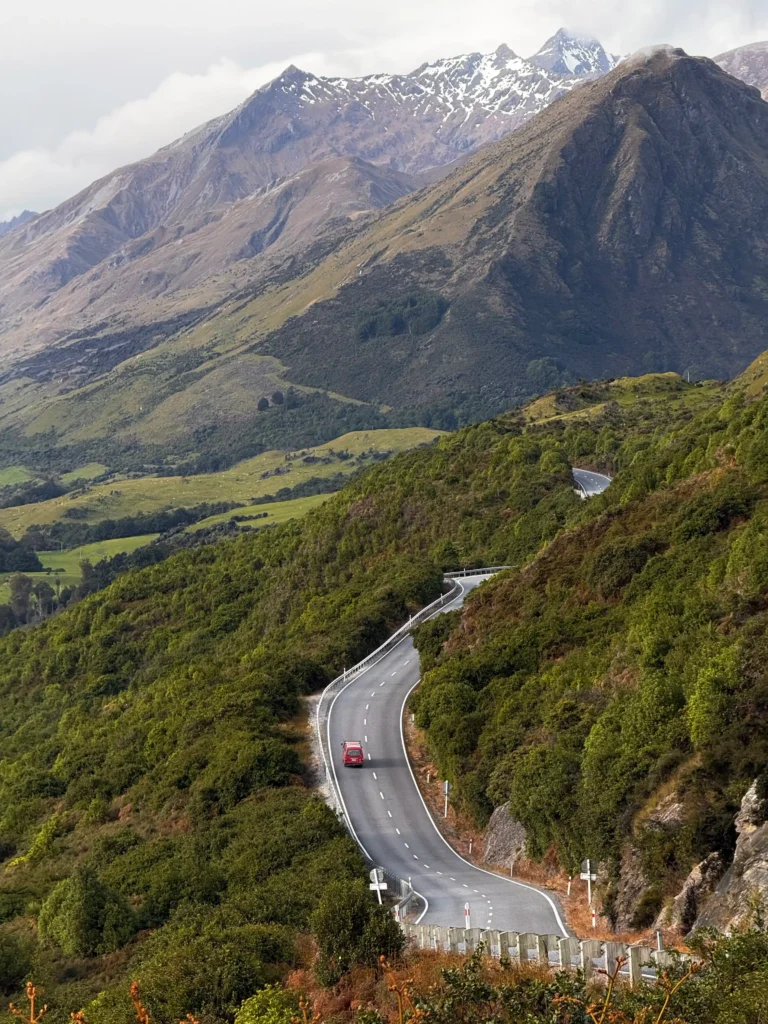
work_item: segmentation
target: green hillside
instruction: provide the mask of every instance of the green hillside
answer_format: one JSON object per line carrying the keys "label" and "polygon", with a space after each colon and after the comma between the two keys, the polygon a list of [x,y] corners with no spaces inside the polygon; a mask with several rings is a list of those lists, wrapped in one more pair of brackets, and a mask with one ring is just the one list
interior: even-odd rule
{"label": "green hillside", "polygon": [[261,498],[285,488],[291,489],[314,479],[329,479],[349,474],[377,459],[418,444],[428,444],[440,435],[438,431],[417,427],[399,429],[363,430],[345,434],[326,444],[292,452],[272,450],[236,464],[229,469],[186,476],[146,476],[116,479],[46,500],[0,509],[0,526],[19,538],[33,525],[45,525],[68,519],[90,523],[179,507],[192,507],[200,504],[226,501],[247,505],[255,498]]}
{"label": "green hillside", "polygon": [[[606,386],[572,388],[552,401],[567,414],[531,423],[518,413],[470,428],[376,466],[297,521],[210,547],[181,552],[159,565],[120,577],[111,587],[37,628],[14,632],[0,642],[0,903],[3,935],[29,970],[47,979],[52,1021],[84,1005],[89,1022],[127,1023],[133,1013],[124,995],[127,977],[139,979],[157,1021],[170,1024],[190,1011],[224,1017],[260,984],[300,963],[295,940],[328,882],[359,877],[359,856],[333,816],[310,792],[303,697],[380,642],[397,623],[439,591],[441,569],[490,563],[519,565],[469,600],[460,635],[453,615],[418,631],[428,674],[414,706],[460,803],[483,820],[494,803],[509,799],[528,828],[535,855],[553,849],[567,867],[584,852],[614,864],[635,820],[657,791],[684,781],[690,826],[647,849],[661,883],[672,886],[704,847],[731,842],[722,825],[767,756],[759,715],[763,682],[764,516],[768,497],[767,398],[745,403],[738,389],[695,387],[673,377],[650,377],[632,386],[630,402],[606,401]],[[573,492],[569,461],[618,472],[604,497],[584,503]],[[100,906],[110,925],[82,925],[87,905]],[[574,404],[586,415],[567,418]]]}

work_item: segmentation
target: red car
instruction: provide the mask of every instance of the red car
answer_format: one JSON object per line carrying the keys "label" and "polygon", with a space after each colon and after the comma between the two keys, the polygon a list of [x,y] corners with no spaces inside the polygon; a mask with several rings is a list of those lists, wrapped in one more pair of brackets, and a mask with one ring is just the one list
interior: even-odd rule
{"label": "red car", "polygon": [[359,741],[350,740],[342,742],[342,749],[343,763],[345,767],[362,767],[364,764],[364,755],[362,745]]}

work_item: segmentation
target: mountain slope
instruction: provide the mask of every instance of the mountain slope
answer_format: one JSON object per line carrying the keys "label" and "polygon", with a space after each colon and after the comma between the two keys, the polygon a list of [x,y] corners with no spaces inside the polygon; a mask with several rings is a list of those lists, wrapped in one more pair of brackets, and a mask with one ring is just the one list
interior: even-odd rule
{"label": "mountain slope", "polygon": [[764,99],[768,99],[768,41],[763,41],[741,46],[716,56],[714,60],[730,74],[759,89]]}
{"label": "mountain slope", "polygon": [[[762,796],[768,781],[768,677],[766,673],[768,558],[768,449],[765,444],[768,403],[765,387],[750,401],[759,366],[723,389],[715,408],[689,406],[690,422],[670,420],[671,404],[648,408],[645,437],[622,437],[621,416],[602,403],[576,415],[567,411],[588,387],[559,395],[563,443],[580,442],[582,458],[615,474],[609,490],[585,504],[581,522],[573,522],[522,568],[502,575],[471,597],[452,625],[441,623],[419,629],[423,681],[413,703],[417,723],[426,730],[440,776],[452,781],[458,806],[484,822],[494,807],[502,805],[527,829],[527,854],[537,860],[555,857],[568,873],[586,856],[601,864],[598,900],[618,930],[667,926],[663,906],[676,896],[692,868],[713,854],[716,883],[734,854],[733,819],[754,779]],[[744,895],[717,924],[735,930],[751,921],[754,904]],[[675,924],[687,932],[711,889],[691,893]],[[768,889],[758,850],[753,863],[755,889],[765,899]]]}
{"label": "mountain slope", "polygon": [[[753,90],[729,77],[712,62],[667,50],[622,63],[615,71],[560,100],[523,129],[475,157],[446,180],[398,204],[366,232],[323,263],[285,298],[292,312],[312,300],[312,314],[291,319],[255,350],[276,356],[289,367],[290,379],[400,406],[481,390],[499,405],[537,389],[535,361],[547,358],[554,373],[591,377],[649,370],[688,369],[701,376],[728,376],[742,369],[766,344],[768,257],[763,234],[768,215],[768,109]],[[421,320],[418,328],[402,326],[397,311],[422,289],[440,306],[439,322]],[[334,346],[324,344],[333,324]],[[256,302],[250,330],[258,321]]]}
{"label": "mountain slope", "polygon": [[[0,244],[0,359],[6,361],[60,337],[69,328],[96,324],[106,317],[127,322],[159,320],[236,290],[246,271],[253,279],[259,267],[245,266],[240,236],[228,237],[230,206],[301,172],[313,163],[344,158],[376,164],[380,176],[396,172],[417,174],[446,166],[514,129],[588,76],[584,71],[556,73],[518,57],[504,45],[491,55],[475,53],[425,64],[409,75],[373,75],[358,79],[322,78],[291,67],[228,114],[212,121],[145,160],[111,173]],[[318,215],[300,236],[307,245],[327,218],[339,216],[348,204],[359,210],[361,203],[343,199],[324,217]],[[208,244],[205,227],[218,222],[217,242]],[[126,285],[124,274],[125,263],[135,263],[136,272]],[[385,196],[371,195],[369,208],[380,206]],[[216,275],[217,285],[208,291],[202,284]],[[149,284],[148,292],[140,285],[144,274]],[[177,251],[194,235],[184,254]]]}

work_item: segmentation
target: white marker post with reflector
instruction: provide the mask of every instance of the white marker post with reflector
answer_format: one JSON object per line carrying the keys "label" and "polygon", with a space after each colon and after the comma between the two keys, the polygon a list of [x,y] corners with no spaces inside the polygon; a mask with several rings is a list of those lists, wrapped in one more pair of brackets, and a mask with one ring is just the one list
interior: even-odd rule
{"label": "white marker post with reflector", "polygon": [[467,901],[464,906],[465,929],[471,929],[471,917],[470,906]]}
{"label": "white marker post with reflector", "polygon": [[591,883],[597,880],[597,875],[591,871],[591,862],[588,858],[582,865],[582,869],[580,875],[580,880],[587,880],[588,890],[588,903],[591,908],[592,902],[592,896]]}
{"label": "white marker post with reflector", "polygon": [[374,868],[370,871],[369,875],[371,882],[369,889],[377,892],[378,902],[381,906],[382,902],[381,892],[386,891],[388,887],[386,882],[384,882],[384,870],[381,868]]}

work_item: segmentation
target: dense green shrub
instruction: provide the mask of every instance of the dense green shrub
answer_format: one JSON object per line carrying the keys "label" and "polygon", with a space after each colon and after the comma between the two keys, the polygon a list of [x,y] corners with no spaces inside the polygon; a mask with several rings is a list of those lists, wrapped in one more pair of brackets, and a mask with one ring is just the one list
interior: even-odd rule
{"label": "dense green shrub", "polygon": [[253,996],[244,1001],[235,1015],[235,1024],[290,1024],[298,1017],[298,994],[286,990],[277,985],[267,985]]}
{"label": "dense green shrub", "polygon": [[56,944],[67,956],[84,957],[111,952],[125,944],[135,932],[134,915],[125,900],[102,883],[91,869],[83,867],[75,870],[69,878],[58,883],[42,906],[38,922],[38,933],[42,944]]}
{"label": "dense green shrub", "polygon": [[404,936],[388,908],[378,905],[362,879],[347,883],[335,882],[327,887],[311,919],[311,924],[318,946],[317,977],[324,984],[332,984],[355,966],[372,967],[377,965],[381,956],[389,958],[398,954],[404,946]]}

